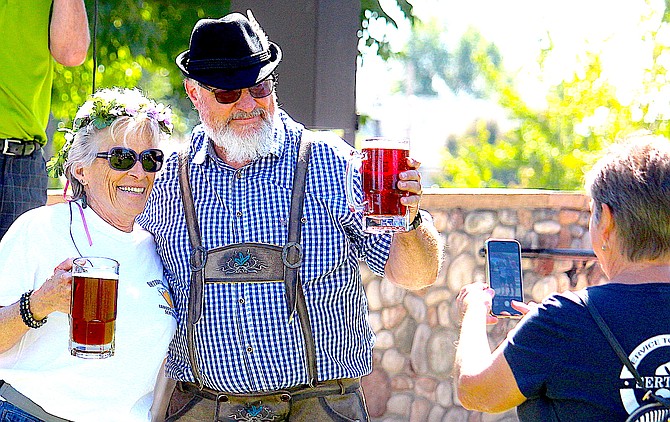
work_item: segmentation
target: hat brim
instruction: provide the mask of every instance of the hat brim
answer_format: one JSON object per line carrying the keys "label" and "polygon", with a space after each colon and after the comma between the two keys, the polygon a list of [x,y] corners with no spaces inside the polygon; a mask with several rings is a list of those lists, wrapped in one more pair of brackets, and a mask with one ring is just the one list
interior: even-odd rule
{"label": "hat brim", "polygon": [[270,76],[278,65],[282,58],[282,53],[280,48],[274,43],[270,41],[269,49],[271,56],[267,62],[254,66],[235,69],[212,69],[189,72],[188,67],[190,49],[179,54],[175,60],[177,65],[184,75],[201,83],[213,87],[227,90],[246,88],[255,85]]}

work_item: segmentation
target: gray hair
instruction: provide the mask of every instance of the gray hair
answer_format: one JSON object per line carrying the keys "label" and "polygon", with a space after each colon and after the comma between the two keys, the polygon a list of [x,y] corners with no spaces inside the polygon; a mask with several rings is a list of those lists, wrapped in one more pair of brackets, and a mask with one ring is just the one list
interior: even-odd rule
{"label": "gray hair", "polygon": [[153,140],[153,145],[157,146],[167,135],[161,129],[158,121],[145,115],[140,115],[136,117],[120,116],[107,127],[98,130],[94,124],[90,123],[76,132],[70,148],[67,160],[64,165],[64,173],[72,188],[72,195],[73,201],[82,198],[85,194],[84,186],[74,175],[75,169],[91,166],[104,141],[110,138],[120,145],[127,145],[127,140],[132,138],[147,137]]}
{"label": "gray hair", "polygon": [[586,177],[585,188],[593,200],[593,216],[596,223],[600,220],[602,204],[607,204],[612,210],[614,226],[622,253],[629,261],[636,262],[670,256],[670,140],[663,136],[645,135],[638,134],[626,139],[622,143],[613,145],[606,155],[600,159]]}

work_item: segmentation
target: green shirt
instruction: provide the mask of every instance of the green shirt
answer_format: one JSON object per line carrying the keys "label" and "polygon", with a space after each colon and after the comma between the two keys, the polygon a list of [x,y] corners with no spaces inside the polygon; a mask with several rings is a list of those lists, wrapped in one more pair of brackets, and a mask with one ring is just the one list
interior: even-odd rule
{"label": "green shirt", "polygon": [[0,138],[37,139],[43,146],[47,141],[46,129],[51,106],[51,93],[55,62],[50,54],[49,45],[49,25],[52,0],[0,0]]}

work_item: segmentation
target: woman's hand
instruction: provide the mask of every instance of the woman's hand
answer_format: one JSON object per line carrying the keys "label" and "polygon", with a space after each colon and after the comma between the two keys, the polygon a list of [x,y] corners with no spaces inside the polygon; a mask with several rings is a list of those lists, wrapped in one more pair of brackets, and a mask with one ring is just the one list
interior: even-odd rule
{"label": "woman's hand", "polygon": [[480,308],[486,313],[486,323],[489,325],[497,323],[498,319],[497,317],[491,314],[492,300],[495,294],[494,290],[484,283],[476,282],[465,286],[461,289],[457,298],[457,302],[461,316],[465,315],[468,310]]}
{"label": "woman's hand", "polygon": [[70,309],[72,278],[71,274],[73,259],[69,258],[59,264],[55,267],[53,275],[37,290],[31,296],[31,310],[35,318],[39,320],[53,312],[58,311],[69,314]]}
{"label": "woman's hand", "polygon": [[527,303],[521,302],[514,300],[512,300],[511,305],[514,309],[520,312],[524,315],[528,313],[530,311],[538,307],[537,303],[531,301]]}

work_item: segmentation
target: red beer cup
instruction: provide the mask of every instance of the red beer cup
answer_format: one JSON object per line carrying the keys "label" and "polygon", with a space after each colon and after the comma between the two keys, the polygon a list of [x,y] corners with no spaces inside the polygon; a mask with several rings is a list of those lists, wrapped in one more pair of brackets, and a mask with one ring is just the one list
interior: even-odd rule
{"label": "red beer cup", "polygon": [[409,192],[398,189],[399,173],[408,170],[407,159],[409,155],[409,141],[405,139],[371,138],[362,142],[361,153],[354,153],[352,159],[360,160],[360,168],[363,199],[362,204],[355,204],[353,200],[353,193],[351,167],[353,166],[350,161],[347,171],[347,196],[350,207],[363,212],[363,227],[366,232],[375,233],[403,232],[408,230],[409,222],[409,209],[400,203],[400,198],[408,196]]}

